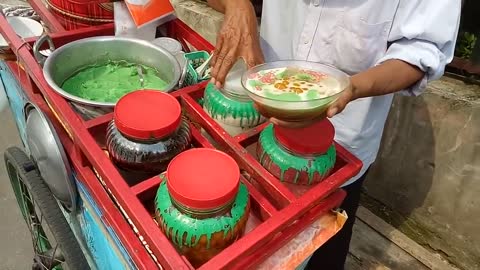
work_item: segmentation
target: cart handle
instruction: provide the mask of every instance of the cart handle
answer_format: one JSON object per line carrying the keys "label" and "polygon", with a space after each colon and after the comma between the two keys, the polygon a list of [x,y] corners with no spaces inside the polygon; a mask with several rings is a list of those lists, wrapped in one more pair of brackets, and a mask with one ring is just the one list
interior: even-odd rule
{"label": "cart handle", "polygon": [[44,64],[47,58],[48,57],[46,57],[40,53],[40,49],[45,42],[48,42],[49,46],[49,50],[50,49],[52,53],[55,49],[55,47],[53,41],[49,35],[45,33],[41,35],[37,41],[36,40],[33,46],[33,50],[34,56],[37,62],[43,67]]}

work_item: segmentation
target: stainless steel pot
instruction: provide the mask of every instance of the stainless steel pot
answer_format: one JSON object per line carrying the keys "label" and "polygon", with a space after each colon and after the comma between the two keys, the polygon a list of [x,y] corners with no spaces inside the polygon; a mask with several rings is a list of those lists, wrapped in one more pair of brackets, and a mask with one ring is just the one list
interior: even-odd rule
{"label": "stainless steel pot", "polygon": [[[131,38],[108,36],[102,36],[83,39],[71,42],[57,49],[53,48],[53,43],[49,37],[45,35],[38,39],[34,47],[34,54],[41,65],[44,61],[43,72],[44,76],[50,87],[62,96],[71,101],[74,106],[82,113],[87,114],[88,118],[94,117],[98,115],[112,110],[115,103],[92,101],[75,96],[63,90],[61,87],[65,80],[80,70],[91,65],[105,63],[109,61],[117,61],[124,60],[132,63],[136,63],[156,68],[161,78],[169,84],[164,91],[169,92],[173,90],[177,84],[180,77],[180,67],[175,57],[166,50],[154,45],[147,41]],[[38,50],[46,40],[48,42],[53,53],[46,59]]]}

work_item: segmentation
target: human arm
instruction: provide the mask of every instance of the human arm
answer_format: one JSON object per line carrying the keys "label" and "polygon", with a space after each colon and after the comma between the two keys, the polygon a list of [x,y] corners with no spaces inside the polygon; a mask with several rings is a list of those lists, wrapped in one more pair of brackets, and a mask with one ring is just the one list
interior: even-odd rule
{"label": "human arm", "polygon": [[358,74],[352,76],[352,87],[342,93],[337,102],[330,107],[327,114],[330,118],[341,112],[349,102],[358,98],[388,94],[404,90],[407,94],[417,95],[424,89],[428,81],[435,80],[442,76],[446,65],[452,60],[454,51],[455,41],[458,33],[461,5],[461,0],[425,0],[423,1],[401,1],[389,35],[390,46],[383,58],[378,61],[378,65]]}
{"label": "human arm", "polygon": [[415,84],[425,76],[425,72],[415,66],[401,60],[395,59],[385,60],[383,63],[351,77],[351,87],[343,92],[337,101],[331,106],[327,112],[327,117],[332,117],[343,110],[349,102],[359,98],[389,94],[408,88]]}
{"label": "human arm", "polygon": [[[348,103],[356,99],[393,93],[397,92],[409,95],[419,95],[425,88],[428,82],[439,78],[443,75],[446,64],[452,60],[459,25],[461,6],[460,0],[400,0],[388,37],[389,46],[384,55],[376,63],[373,67],[351,77],[351,88],[344,91],[336,102],[332,105],[324,116],[332,117],[337,114],[342,112]],[[291,124],[272,119],[272,122],[293,127],[299,127],[309,125],[312,121],[301,123]]]}
{"label": "human arm", "polygon": [[216,46],[211,62],[211,71],[212,81],[219,89],[223,84],[227,74],[238,58],[243,58],[249,68],[264,62],[264,58],[260,46],[256,15],[252,3],[248,0],[207,0],[208,4],[216,10],[225,14],[224,21],[221,29],[217,36]]}
{"label": "human arm", "polygon": [[219,12],[224,13],[225,13],[225,6],[229,0],[207,0],[208,5]]}

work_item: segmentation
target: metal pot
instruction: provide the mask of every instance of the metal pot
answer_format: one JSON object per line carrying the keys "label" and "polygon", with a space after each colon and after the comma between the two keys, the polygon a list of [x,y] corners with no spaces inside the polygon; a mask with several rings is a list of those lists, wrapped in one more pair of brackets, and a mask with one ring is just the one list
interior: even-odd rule
{"label": "metal pot", "polygon": [[[52,89],[65,98],[71,101],[72,105],[83,114],[90,118],[112,111],[115,103],[92,101],[75,96],[63,90],[61,87],[64,81],[80,70],[91,65],[105,63],[109,61],[118,61],[122,60],[134,63],[145,65],[157,69],[159,76],[169,84],[164,91],[169,92],[173,90],[177,84],[180,77],[180,67],[175,57],[166,50],[150,43],[150,42],[138,39],[112,36],[102,36],[83,39],[71,42],[57,49],[54,48],[53,43],[49,36],[44,35],[35,43],[34,50],[35,57],[42,65],[44,61],[43,73],[46,80]],[[52,51],[51,55],[46,58],[39,52],[39,49],[46,40],[48,42]]]}

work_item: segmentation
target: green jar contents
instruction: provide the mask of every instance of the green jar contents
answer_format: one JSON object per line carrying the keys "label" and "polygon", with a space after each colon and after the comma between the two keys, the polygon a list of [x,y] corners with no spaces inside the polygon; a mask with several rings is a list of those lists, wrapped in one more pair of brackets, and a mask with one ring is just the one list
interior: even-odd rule
{"label": "green jar contents", "polygon": [[241,77],[246,68],[243,60],[239,60],[234,66],[226,77],[224,86],[222,89],[218,89],[211,83],[206,87],[203,99],[203,107],[206,112],[221,126],[231,135],[235,136],[266,121],[264,117],[260,115],[253,105],[253,101],[249,97],[241,83]]}
{"label": "green jar contents", "polygon": [[[139,89],[143,89],[164,90],[169,84],[160,78],[156,69],[143,65],[121,61],[110,61],[109,63],[89,66],[79,71],[67,79],[62,85],[62,89],[73,95],[87,100],[101,102],[117,102],[123,95]],[[141,80],[142,76],[144,81],[142,87]],[[142,75],[138,72],[140,68]]]}
{"label": "green jar contents", "polygon": [[195,268],[199,267],[241,237],[244,233],[250,210],[249,194],[246,186],[240,183],[240,170],[235,160],[228,155],[218,150],[203,148],[194,148],[181,153],[171,161],[165,173],[161,175],[162,181],[157,192],[155,201],[156,219],[161,229],[175,246],[179,252],[186,257]]}
{"label": "green jar contents", "polygon": [[323,120],[305,128],[291,129],[275,125],[269,125],[261,132],[257,148],[257,154],[259,161],[269,172],[280,180],[284,182],[302,185],[311,185],[320,182],[326,178],[334,167],[336,159],[336,151],[334,143],[334,127],[328,119]]}

